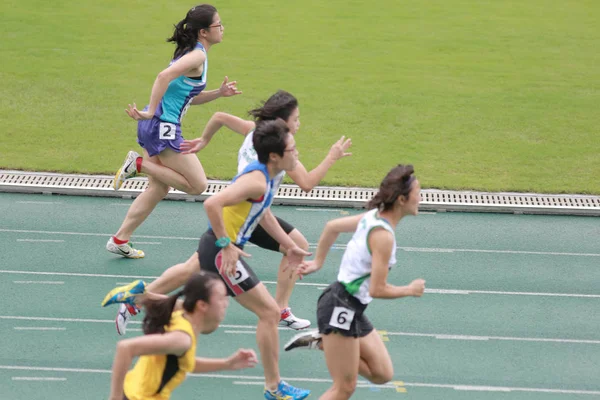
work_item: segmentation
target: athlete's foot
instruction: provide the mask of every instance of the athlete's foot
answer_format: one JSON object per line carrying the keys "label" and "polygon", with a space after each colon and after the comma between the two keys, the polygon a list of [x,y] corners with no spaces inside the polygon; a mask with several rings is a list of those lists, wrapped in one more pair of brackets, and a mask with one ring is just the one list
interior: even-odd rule
{"label": "athlete's foot", "polygon": [[309,320],[303,319],[297,317],[292,313],[289,307],[282,311],[280,319],[279,326],[284,327],[288,327],[292,329],[299,330],[305,329],[310,327],[311,323]]}
{"label": "athlete's foot", "polygon": [[309,390],[297,388],[288,384],[285,381],[281,380],[278,385],[277,389],[273,391],[269,390],[265,388],[264,395],[265,399],[270,400],[302,400],[309,396],[311,392]]}
{"label": "athlete's foot", "polygon": [[138,314],[140,310],[137,306],[128,304],[120,304],[119,310],[115,320],[116,328],[118,335],[125,335],[128,322],[133,316]]}
{"label": "athlete's foot", "polygon": [[112,304],[119,303],[124,303],[133,305],[136,297],[137,296],[145,293],[145,281],[137,280],[127,285],[118,287],[111,290],[105,297],[101,304],[103,308],[104,307]]}
{"label": "athlete's foot", "polygon": [[320,333],[316,330],[313,330],[301,333],[294,336],[284,347],[284,351],[289,351],[298,348],[320,350],[322,350],[322,337]]}
{"label": "athlete's foot", "polygon": [[138,258],[142,258],[146,255],[143,251],[133,248],[131,243],[127,242],[121,244],[117,244],[114,239],[114,237],[111,237],[106,244],[106,248],[109,252],[123,256],[123,257],[136,259]]}
{"label": "athlete's foot", "polygon": [[119,190],[125,181],[125,180],[136,176],[138,171],[137,170],[137,165],[136,161],[140,156],[137,152],[133,151],[129,151],[124,162],[120,168],[115,175],[113,182],[113,186],[114,190]]}

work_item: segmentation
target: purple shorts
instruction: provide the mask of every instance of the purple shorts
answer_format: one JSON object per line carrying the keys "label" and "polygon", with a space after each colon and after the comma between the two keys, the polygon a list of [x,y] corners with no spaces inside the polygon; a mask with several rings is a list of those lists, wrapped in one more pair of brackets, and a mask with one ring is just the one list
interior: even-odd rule
{"label": "purple shorts", "polygon": [[138,144],[148,152],[150,156],[155,156],[161,153],[167,147],[176,152],[180,152],[180,145],[183,141],[180,125],[162,121],[154,116],[151,120],[142,120],[138,122]]}

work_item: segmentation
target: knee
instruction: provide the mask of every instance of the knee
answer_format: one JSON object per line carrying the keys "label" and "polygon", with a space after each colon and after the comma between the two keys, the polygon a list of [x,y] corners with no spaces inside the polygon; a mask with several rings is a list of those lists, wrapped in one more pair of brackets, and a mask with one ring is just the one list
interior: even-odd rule
{"label": "knee", "polygon": [[146,191],[151,193],[155,196],[161,198],[161,199],[167,196],[171,188],[169,186],[159,182],[150,182]]}
{"label": "knee", "polygon": [[373,376],[371,376],[369,380],[374,384],[382,385],[392,381],[394,372],[392,367],[388,368],[384,368],[379,370],[373,371]]}
{"label": "knee", "polygon": [[337,391],[336,399],[349,399],[353,394],[356,388],[357,381],[357,377],[353,377],[348,379],[345,379],[339,382],[334,382],[334,389],[336,393]]}
{"label": "knee", "polygon": [[291,233],[290,231],[290,236],[297,246],[306,251],[307,251],[309,246],[308,242],[301,232],[296,229],[294,229]]}
{"label": "knee", "polygon": [[190,188],[188,192],[189,195],[201,195],[207,188],[208,184],[206,179],[202,179],[189,186],[191,187]]}
{"label": "knee", "polygon": [[273,301],[261,308],[258,314],[259,320],[277,325],[281,317],[281,312],[277,303]]}

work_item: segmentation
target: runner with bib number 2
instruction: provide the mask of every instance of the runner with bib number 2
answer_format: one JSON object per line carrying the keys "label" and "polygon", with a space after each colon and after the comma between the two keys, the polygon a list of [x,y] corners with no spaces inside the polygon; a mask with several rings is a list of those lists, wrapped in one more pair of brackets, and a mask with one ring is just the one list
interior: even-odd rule
{"label": "runner with bib number 2", "polygon": [[359,215],[333,220],[327,223],[318,243],[315,259],[301,264],[297,271],[301,276],[312,273],[322,268],[328,252],[341,232],[354,232],[343,256],[336,282],[326,288],[319,298],[317,306],[317,316],[318,330],[297,335],[284,346],[286,351],[299,348],[324,350],[328,368],[334,384],[319,399],[349,399],[354,392],[359,374],[375,384],[385,384],[393,378],[393,365],[387,349],[365,314],[366,306],[375,298],[390,299],[411,296],[419,297],[424,293],[425,281],[417,278],[407,286],[394,286],[387,282],[388,272],[396,262],[396,249],[395,228],[404,216],[417,214],[420,200],[420,183],[413,174],[414,170],[411,165],[398,165],[387,174],[380,186],[379,191],[367,205],[368,212]]}

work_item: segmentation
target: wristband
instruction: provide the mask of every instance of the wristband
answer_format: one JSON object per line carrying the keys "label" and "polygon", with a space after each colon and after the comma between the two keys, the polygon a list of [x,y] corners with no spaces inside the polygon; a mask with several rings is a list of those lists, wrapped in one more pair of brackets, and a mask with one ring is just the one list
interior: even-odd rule
{"label": "wristband", "polygon": [[227,246],[231,243],[231,239],[228,237],[222,237],[218,239],[217,239],[215,243],[216,246],[220,248],[223,248]]}

